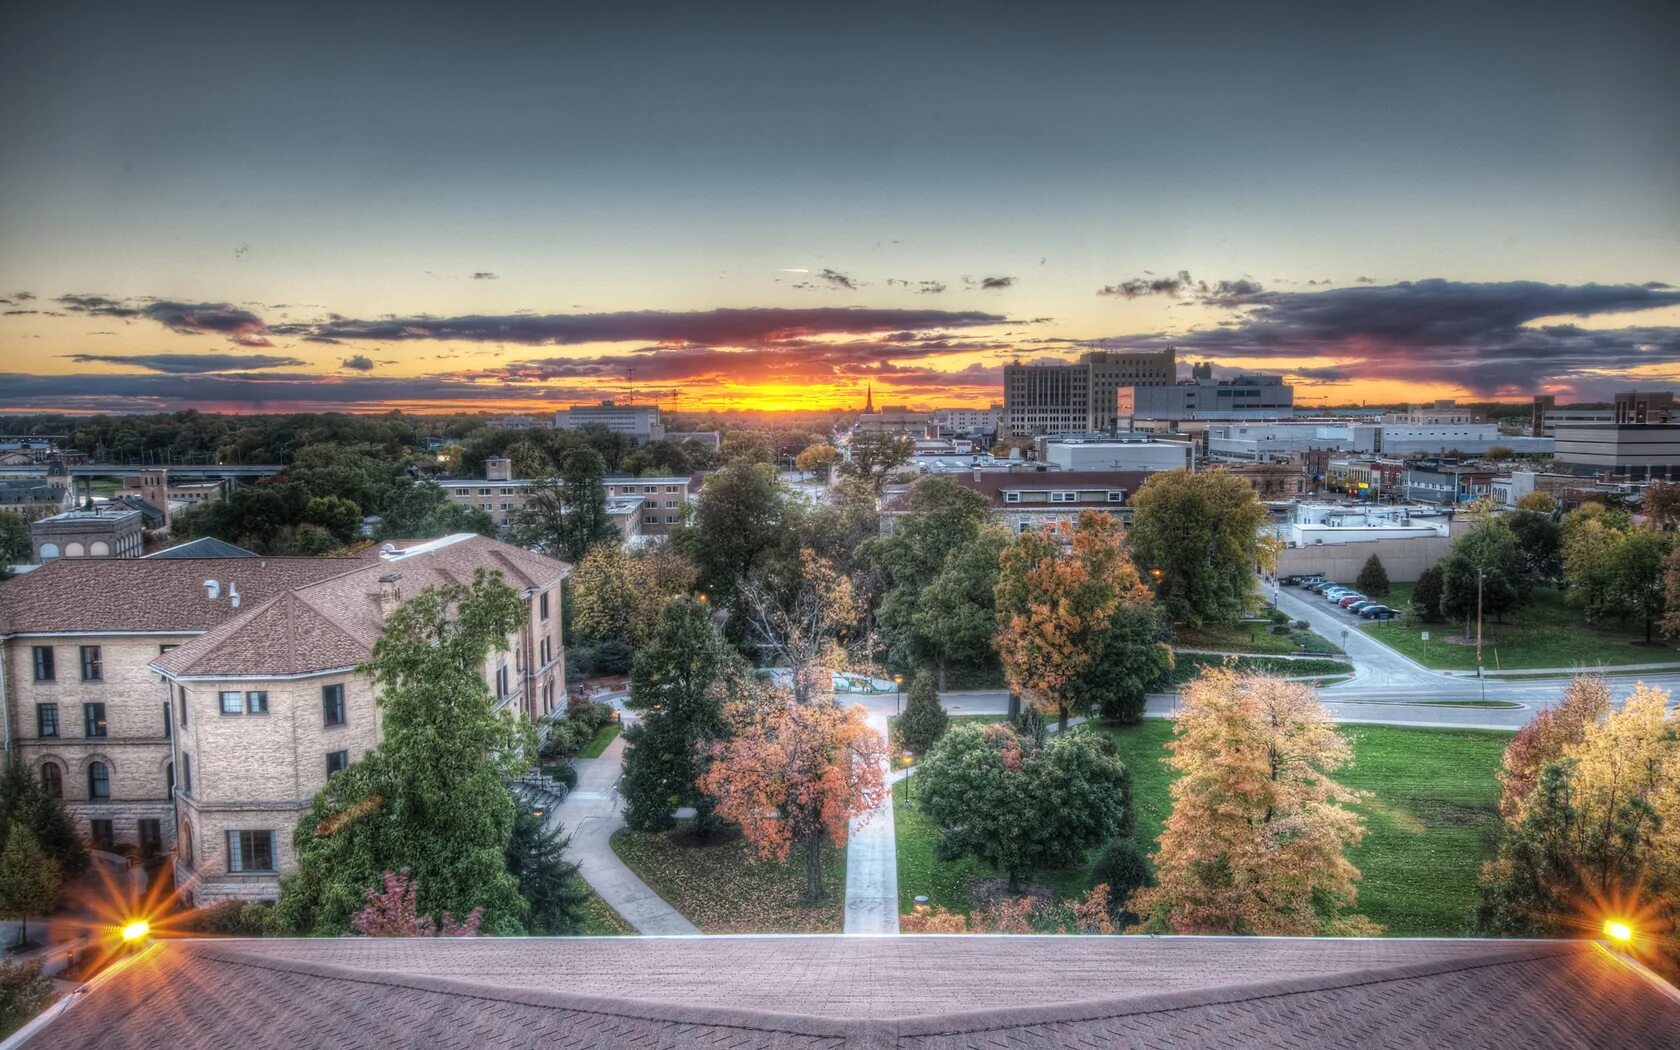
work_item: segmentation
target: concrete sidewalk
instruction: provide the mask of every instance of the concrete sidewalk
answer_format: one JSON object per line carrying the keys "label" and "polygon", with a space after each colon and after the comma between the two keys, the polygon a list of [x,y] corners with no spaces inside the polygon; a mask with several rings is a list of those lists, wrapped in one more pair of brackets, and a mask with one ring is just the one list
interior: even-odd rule
{"label": "concrete sidewalk", "polygon": [[[864,816],[851,821],[848,829],[846,894],[844,932],[848,934],[897,934],[899,930],[899,911],[895,824],[891,792],[887,791],[882,804]],[[869,725],[887,739],[889,717],[883,712],[870,714]],[[885,770],[890,778],[892,771],[889,767]]]}
{"label": "concrete sidewalk", "polygon": [[585,882],[640,933],[651,935],[698,935],[699,929],[655,893],[620,860],[610,847],[611,836],[624,825],[616,784],[622,771],[625,742],[622,734],[614,739],[599,758],[574,760],[573,764],[578,772],[578,784],[563,803],[549,811],[548,821],[561,823],[572,835],[572,855]]}

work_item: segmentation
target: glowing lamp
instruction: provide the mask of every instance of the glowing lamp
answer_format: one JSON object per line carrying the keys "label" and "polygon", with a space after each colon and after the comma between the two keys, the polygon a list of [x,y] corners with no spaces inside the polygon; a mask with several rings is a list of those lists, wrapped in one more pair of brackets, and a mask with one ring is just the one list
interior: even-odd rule
{"label": "glowing lamp", "polygon": [[1626,944],[1631,941],[1633,934],[1631,927],[1627,923],[1617,920],[1608,920],[1604,923],[1603,930],[1606,936],[1617,943]]}
{"label": "glowing lamp", "polygon": [[120,927],[119,933],[122,940],[127,943],[136,943],[146,938],[150,931],[149,923],[144,920],[134,920]]}

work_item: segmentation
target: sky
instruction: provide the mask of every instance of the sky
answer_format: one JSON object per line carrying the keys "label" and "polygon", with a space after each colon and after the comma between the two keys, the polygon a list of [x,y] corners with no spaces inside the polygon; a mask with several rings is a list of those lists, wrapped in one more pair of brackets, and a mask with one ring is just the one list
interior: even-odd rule
{"label": "sky", "polygon": [[1003,363],[1071,358],[1090,347],[1178,348],[1180,362],[1288,375],[1303,406],[1560,394],[1562,401],[1680,383],[1680,4],[1644,3],[751,4],[400,4],[12,4],[0,9],[0,412],[380,410],[538,412],[611,396],[682,410],[856,408],[869,388],[877,405],[982,405],[1000,400]]}

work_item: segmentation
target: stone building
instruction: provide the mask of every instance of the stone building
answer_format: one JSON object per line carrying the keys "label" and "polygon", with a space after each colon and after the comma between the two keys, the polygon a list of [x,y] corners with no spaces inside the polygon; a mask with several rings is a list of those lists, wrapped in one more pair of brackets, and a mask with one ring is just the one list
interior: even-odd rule
{"label": "stone building", "polygon": [[89,510],[73,510],[39,519],[29,524],[34,560],[41,564],[58,559],[123,559],[140,557],[143,552],[145,519],[140,511],[124,507],[106,507]]}

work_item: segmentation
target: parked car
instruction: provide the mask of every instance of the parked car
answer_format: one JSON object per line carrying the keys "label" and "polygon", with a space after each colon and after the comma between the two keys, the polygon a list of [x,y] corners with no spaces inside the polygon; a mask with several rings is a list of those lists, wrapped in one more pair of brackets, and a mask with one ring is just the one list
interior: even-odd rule
{"label": "parked car", "polygon": [[1333,581],[1325,580],[1320,580],[1308,585],[1308,589],[1316,593],[1321,593],[1336,586]]}
{"label": "parked car", "polygon": [[1384,620],[1393,618],[1398,615],[1397,611],[1384,605],[1374,604],[1360,610],[1359,614],[1362,618]]}
{"label": "parked car", "polygon": [[1321,592],[1324,598],[1329,601],[1334,602],[1349,594],[1354,593],[1350,588],[1337,587],[1333,587]]}
{"label": "parked car", "polygon": [[1351,613],[1361,613],[1365,608],[1378,604],[1367,599],[1362,599],[1344,607]]}
{"label": "parked car", "polygon": [[1358,601],[1367,600],[1364,596],[1355,593],[1344,596],[1336,601],[1338,605],[1345,608]]}

